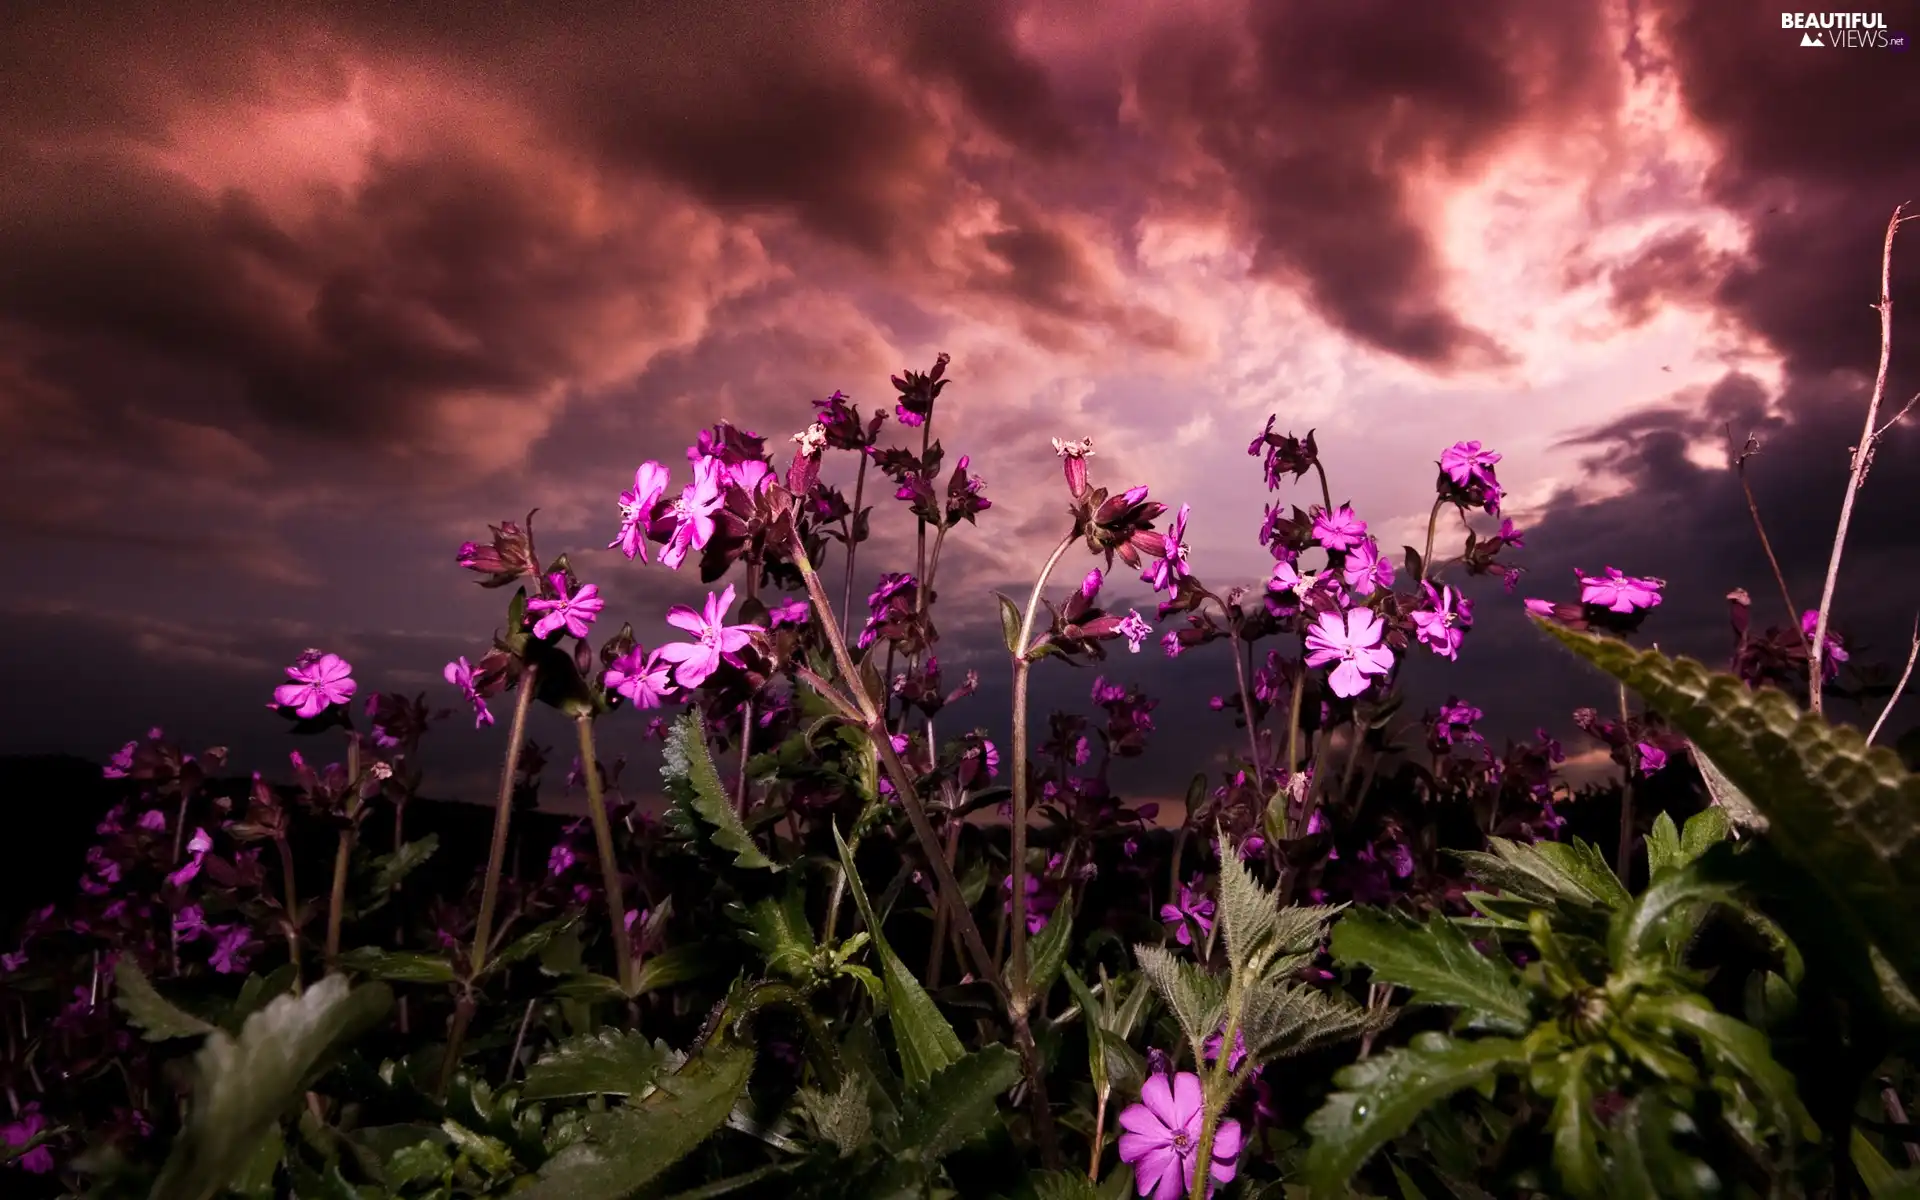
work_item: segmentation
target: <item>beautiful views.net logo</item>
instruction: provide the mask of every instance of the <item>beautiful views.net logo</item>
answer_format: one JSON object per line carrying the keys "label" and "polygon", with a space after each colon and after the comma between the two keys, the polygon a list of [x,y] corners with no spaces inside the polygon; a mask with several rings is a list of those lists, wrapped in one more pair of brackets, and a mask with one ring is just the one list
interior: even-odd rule
{"label": "beautiful views.net logo", "polygon": [[1883,13],[1843,12],[1782,12],[1782,29],[1802,31],[1800,46],[1805,47],[1832,48],[1859,48],[1905,50],[1909,44],[1907,33],[1889,30]]}

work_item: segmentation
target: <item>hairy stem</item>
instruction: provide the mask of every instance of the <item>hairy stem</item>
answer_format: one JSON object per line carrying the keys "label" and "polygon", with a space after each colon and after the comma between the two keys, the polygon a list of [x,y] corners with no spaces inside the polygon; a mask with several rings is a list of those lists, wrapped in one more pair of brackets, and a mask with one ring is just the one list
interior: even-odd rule
{"label": "hairy stem", "polygon": [[1325,511],[1330,515],[1334,507],[1331,500],[1330,488],[1326,472],[1319,462],[1315,460],[1314,467],[1317,474],[1321,489]]}
{"label": "hairy stem", "polygon": [[1809,709],[1814,714],[1822,713],[1826,637],[1833,598],[1856,497],[1868,471],[1876,441],[1885,430],[1876,430],[1879,411],[1884,399],[1892,346],[1891,258],[1898,226],[1913,218],[1904,215],[1905,204],[1895,207],[1885,232],[1881,270],[1881,288],[1878,309],[1881,331],[1881,345],[1877,370],[1859,445],[1853,451],[1848,481],[1832,546],[1809,652]]}
{"label": "hairy stem", "polygon": [[[508,741],[496,803],[495,820],[480,905],[477,916],[468,967],[470,977],[478,977],[485,963],[509,837],[514,780],[525,735],[526,720],[537,685],[537,667],[529,665],[522,676],[509,729]],[[459,1042],[455,1038],[448,1046],[449,1055],[457,1054]],[[463,1029],[465,1023],[456,1021],[456,1028]]]}
{"label": "hairy stem", "polygon": [[1013,1005],[1023,1011],[1029,1002],[1025,883],[1026,879],[1027,823],[1029,743],[1028,684],[1032,663],[1028,656],[1034,626],[1046,582],[1064,554],[1081,535],[1077,526],[1058,544],[1043,567],[1027,602],[1013,652],[1012,775],[1011,892],[1012,905],[1010,974]]}
{"label": "hairy stem", "polygon": [[[623,990],[633,986],[630,938],[627,931],[621,877],[604,800],[599,772],[596,766],[590,766],[587,772],[587,797],[598,857],[600,861],[615,953],[616,976]],[[594,764],[594,743],[591,714],[582,713],[575,718],[582,763]]]}
{"label": "hairy stem", "polygon": [[736,782],[735,808],[744,821],[748,809],[750,739],[754,716],[753,698],[747,697],[742,706],[738,777]]}
{"label": "hairy stem", "polygon": [[[1243,1005],[1241,989],[1237,973],[1229,986],[1226,1020],[1222,1027],[1219,1051],[1205,1084],[1202,1127],[1196,1148],[1193,1177],[1188,1181],[1190,1200],[1206,1200],[1211,1190],[1211,1160],[1219,1120],[1231,1098],[1230,1070],[1235,1044],[1238,1039]],[[1203,1046],[1195,1045],[1196,1068],[1203,1068]]]}
{"label": "hairy stem", "polygon": [[1094,1134],[1087,1175],[1090,1182],[1098,1183],[1100,1163],[1103,1157],[1105,1132],[1104,1124],[1110,1089],[1102,1087],[1097,1093]]}

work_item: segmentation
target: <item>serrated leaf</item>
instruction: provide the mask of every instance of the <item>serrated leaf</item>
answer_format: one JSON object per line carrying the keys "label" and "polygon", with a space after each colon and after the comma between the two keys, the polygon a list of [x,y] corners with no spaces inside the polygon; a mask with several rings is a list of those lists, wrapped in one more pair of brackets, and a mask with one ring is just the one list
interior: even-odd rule
{"label": "serrated leaf", "polygon": [[632,995],[635,997],[702,977],[713,969],[716,961],[710,951],[701,943],[688,943],[669,948],[645,959],[638,967]]}
{"label": "serrated leaf", "polygon": [[1084,1173],[1067,1170],[1049,1172],[1035,1172],[1027,1178],[1035,1200],[1101,1200],[1099,1191]]}
{"label": "serrated leaf", "polygon": [[1438,913],[1431,916],[1424,926],[1379,909],[1357,909],[1347,912],[1332,928],[1331,951],[1342,964],[1368,966],[1376,980],[1413,989],[1413,1002],[1460,1007],[1489,1025],[1515,1033],[1524,1032],[1531,1020],[1531,994],[1511,964],[1479,952],[1463,929]]}
{"label": "serrated leaf", "polygon": [[868,1096],[869,1085],[854,1071],[843,1076],[839,1087],[830,1094],[803,1088],[799,1094],[801,1107],[822,1137],[834,1145],[843,1157],[854,1154],[870,1140],[872,1129],[872,1114]]}
{"label": "serrated leaf", "polygon": [[584,1138],[561,1150],[542,1167],[535,1182],[514,1192],[520,1200],[625,1200],[691,1152],[724,1124],[746,1087],[754,1060],[749,1047],[712,1041],[673,1075],[661,1079],[656,1090],[639,1103],[586,1117]]}
{"label": "serrated leaf", "polygon": [[923,1086],[937,1072],[959,1061],[965,1053],[956,1033],[912,972],[891,949],[879,925],[851,855],[836,825],[834,835],[849,892],[872,938],[871,944],[880,960],[888,1001],[889,1017],[904,1074],[909,1086]]}
{"label": "serrated leaf", "polygon": [[1305,1053],[1387,1027],[1395,1017],[1396,1009],[1369,1010],[1341,995],[1276,977],[1248,984],[1242,1000],[1241,1027],[1250,1060],[1256,1065],[1271,1059]]}
{"label": "serrated leaf", "polygon": [[114,972],[115,990],[114,1004],[126,1014],[129,1023],[141,1030],[144,1040],[156,1042],[211,1033],[214,1028],[210,1023],[180,1009],[162,997],[129,956],[122,956],[116,963]]}
{"label": "serrated leaf", "polygon": [[676,1053],[663,1042],[652,1042],[636,1032],[609,1029],[570,1038],[536,1061],[528,1070],[520,1094],[527,1101],[586,1095],[634,1096],[655,1086],[662,1074],[675,1068]]}
{"label": "serrated leaf", "polygon": [[1746,908],[1735,888],[1684,867],[1667,870],[1655,877],[1639,898],[1630,906],[1615,913],[1609,935],[1609,956],[1616,970],[1625,968],[1631,960],[1660,948],[1671,963],[1676,957],[1687,935],[1692,932],[1690,918],[1709,905],[1719,904],[1738,909]]}
{"label": "serrated leaf", "polygon": [[392,891],[412,872],[427,861],[437,852],[439,841],[437,833],[430,833],[421,838],[406,842],[395,851],[377,858],[371,888],[376,895],[382,895]]}
{"label": "serrated leaf", "polygon": [[485,973],[490,975],[541,953],[561,935],[573,927],[578,920],[577,916],[569,916],[543,923],[510,942],[497,953],[486,960]]}
{"label": "serrated leaf", "polygon": [[1317,1194],[1342,1195],[1346,1183],[1377,1149],[1406,1130],[1426,1110],[1458,1092],[1492,1078],[1499,1071],[1525,1062],[1522,1043],[1504,1037],[1458,1042],[1440,1035],[1427,1035],[1409,1047],[1393,1049],[1345,1068],[1334,1076],[1338,1089],[1307,1121],[1306,1128],[1312,1138],[1305,1160],[1306,1175]]}
{"label": "serrated leaf", "polygon": [[997,1113],[995,1098],[1015,1085],[1021,1077],[1020,1057],[1003,1045],[989,1044],[940,1069],[912,1099],[899,1131],[903,1145],[925,1163],[935,1162],[987,1127]]}
{"label": "serrated leaf", "polygon": [[246,1021],[237,1039],[221,1031],[213,1031],[195,1058],[196,1076],[192,1109],[154,1188],[150,1200],[207,1200],[240,1174],[312,1073],[324,1063],[332,1051],[377,1023],[391,1006],[392,994],[382,983],[350,988],[344,975],[330,975],[297,996],[283,994]]}
{"label": "serrated leaf", "polygon": [[370,978],[398,982],[437,984],[450,984],[458,978],[450,961],[437,956],[410,952],[396,952],[363,946],[342,953],[339,960],[341,967]]}
{"label": "serrated leaf", "polygon": [[1734,828],[1766,833],[1769,826],[1768,820],[1739,787],[1733,784],[1711,759],[1696,746],[1690,746],[1692,755],[1713,805],[1723,811]]}
{"label": "serrated leaf", "polygon": [[754,842],[721,783],[697,713],[689,713],[673,724],[665,744],[662,774],[668,792],[679,806],[693,811],[710,829],[715,846],[734,855],[734,864],[747,869],[783,870],[783,866],[768,858]]}
{"label": "serrated leaf", "polygon": [[1034,1003],[1041,1003],[1059,977],[1070,950],[1074,908],[1074,898],[1068,893],[1050,916],[1048,922],[1029,944],[1029,991]]}
{"label": "serrated leaf", "polygon": [[1601,910],[1606,907],[1598,894],[1577,876],[1563,869],[1562,862],[1543,853],[1542,846],[1516,842],[1503,838],[1489,837],[1491,853],[1478,851],[1454,851],[1453,855],[1465,864],[1474,878],[1510,896],[1541,906],[1565,905]]}
{"label": "serrated leaf", "polygon": [[1681,832],[1680,849],[1683,863],[1690,863],[1699,859],[1715,846],[1727,840],[1731,836],[1732,826],[1728,812],[1723,807],[1711,806],[1689,817]]}
{"label": "serrated leaf", "polygon": [[1260,886],[1245,866],[1237,849],[1222,835],[1217,842],[1221,864],[1219,875],[1220,918],[1230,963],[1237,974],[1260,975],[1255,958],[1264,959],[1270,952],[1269,944],[1274,933],[1278,915],[1278,904],[1274,895]]}
{"label": "serrated leaf", "polygon": [[1911,985],[1920,978],[1920,925],[1909,918],[1920,906],[1920,777],[1910,773],[1891,750],[1869,746],[1859,732],[1801,711],[1792,699],[1772,688],[1750,689],[1734,675],[1710,671],[1699,663],[1635,649],[1620,641],[1544,624],[1552,636],[1634,690],[1682,731],[1767,818],[1779,850],[1801,866],[1811,886],[1823,889],[1880,944],[1898,974]]}
{"label": "serrated leaf", "polygon": [[1767,1037],[1759,1031],[1734,1018],[1721,1014],[1702,998],[1680,994],[1643,994],[1629,1007],[1628,1014],[1634,1021],[1649,1024],[1668,1033],[1677,1031],[1693,1036],[1710,1062],[1723,1071],[1743,1076],[1755,1085],[1769,1108],[1776,1127],[1788,1135],[1818,1136],[1810,1116],[1799,1100],[1793,1076],[1773,1058]]}
{"label": "serrated leaf", "polygon": [[1219,1029],[1225,1014],[1225,996],[1222,984],[1193,964],[1178,958],[1163,947],[1136,945],[1135,956],[1143,973],[1173,1013],[1197,1056],[1206,1038]]}
{"label": "serrated leaf", "polygon": [[765,897],[737,913],[744,941],[759,953],[769,973],[801,982],[809,976],[817,947],[804,907],[804,893],[797,887],[778,897]]}
{"label": "serrated leaf", "polygon": [[1649,878],[1680,865],[1681,851],[1679,830],[1669,814],[1663,811],[1656,818],[1649,830],[1646,840],[1646,850],[1648,861]]}

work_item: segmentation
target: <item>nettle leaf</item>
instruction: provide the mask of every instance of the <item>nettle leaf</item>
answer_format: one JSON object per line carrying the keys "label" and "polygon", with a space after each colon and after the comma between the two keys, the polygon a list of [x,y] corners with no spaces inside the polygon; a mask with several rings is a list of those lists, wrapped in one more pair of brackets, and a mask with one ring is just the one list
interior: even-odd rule
{"label": "nettle leaf", "polygon": [[1910,984],[1920,979],[1920,926],[1909,915],[1920,908],[1920,777],[1909,773],[1892,750],[1869,746],[1859,732],[1801,711],[1792,699],[1772,688],[1751,690],[1735,676],[1714,672],[1693,661],[1635,649],[1621,641],[1542,624],[1553,637],[1633,689],[1690,738],[1698,749],[1766,816],[1780,850],[1804,869],[1807,885],[1823,890],[1880,945],[1897,973]]}
{"label": "nettle leaf", "polygon": [[665,742],[662,774],[668,793],[678,806],[692,811],[711,829],[712,841],[718,848],[733,853],[735,865],[748,869],[783,870],[783,866],[768,858],[752,839],[721,782],[697,713],[688,713],[673,725]]}
{"label": "nettle leaf", "polygon": [[1387,1027],[1396,1015],[1392,1008],[1372,1011],[1341,995],[1323,992],[1309,985],[1270,979],[1247,984],[1242,1002],[1240,1031],[1244,1036],[1250,1060],[1255,1063],[1305,1053]]}
{"label": "nettle leaf", "polygon": [[1713,804],[1725,814],[1730,824],[1736,829],[1766,832],[1770,826],[1768,820],[1739,787],[1735,786],[1711,759],[1696,746],[1691,746],[1692,754]]}
{"label": "nettle leaf", "polygon": [[989,1044],[940,1069],[931,1080],[911,1097],[900,1128],[900,1139],[906,1149],[925,1163],[933,1163],[986,1129],[997,1114],[996,1097],[1014,1086],[1022,1076],[1019,1056],[1003,1045]]}
{"label": "nettle leaf", "polygon": [[1664,871],[1682,868],[1697,860],[1714,846],[1726,840],[1731,829],[1726,813],[1718,807],[1709,807],[1689,818],[1683,832],[1668,813],[1662,812],[1656,819],[1647,837],[1647,847],[1650,879]]}
{"label": "nettle leaf", "polygon": [[886,940],[869,901],[850,852],[836,825],[833,832],[850,894],[870,934],[874,950],[881,962],[890,1019],[904,1075],[910,1086],[923,1086],[938,1071],[960,1061],[965,1051],[953,1029],[912,971],[897,957]]}
{"label": "nettle leaf", "polygon": [[194,1059],[196,1075],[191,1112],[153,1189],[150,1200],[208,1200],[243,1172],[308,1081],[335,1049],[360,1035],[384,1017],[393,1000],[390,990],[379,983],[351,989],[344,975],[330,975],[298,995],[282,995],[246,1021],[237,1039],[216,1029]]}
{"label": "nettle leaf", "polygon": [[1613,907],[1602,900],[1602,893],[1625,897],[1625,890],[1600,859],[1598,864],[1612,882],[1611,888],[1601,882],[1596,892],[1586,867],[1599,856],[1597,850],[1576,838],[1571,847],[1556,843],[1526,844],[1502,838],[1488,838],[1492,852],[1453,851],[1477,880],[1510,896],[1540,906],[1562,905],[1600,910]]}
{"label": "nettle leaf", "polygon": [[1081,1172],[1068,1170],[1041,1173],[1037,1172],[1029,1176],[1028,1182],[1035,1200],[1101,1200],[1101,1195],[1096,1185]]}
{"label": "nettle leaf", "polygon": [[1411,988],[1413,1002],[1461,1007],[1486,1026],[1521,1033],[1530,1023],[1532,995],[1511,963],[1479,952],[1463,929],[1438,913],[1431,916],[1424,927],[1404,916],[1377,909],[1358,909],[1345,914],[1332,930],[1331,951],[1343,965],[1365,965],[1378,981]]}
{"label": "nettle leaf", "polygon": [[690,1059],[678,1072],[660,1079],[656,1090],[638,1103],[584,1117],[584,1137],[561,1150],[542,1167],[534,1183],[513,1193],[522,1200],[626,1200],[693,1150],[724,1124],[747,1085],[755,1057],[749,1047],[715,1040]]}
{"label": "nettle leaf", "polygon": [[1310,1185],[1319,1194],[1344,1195],[1346,1182],[1379,1148],[1408,1129],[1426,1111],[1456,1093],[1490,1079],[1501,1070],[1520,1066],[1525,1060],[1522,1042],[1501,1037],[1459,1042],[1440,1034],[1423,1034],[1409,1046],[1390,1050],[1346,1067],[1334,1076],[1338,1089],[1305,1123],[1312,1140],[1304,1164]]}
{"label": "nettle leaf", "polygon": [[1230,962],[1235,973],[1258,975],[1259,970],[1251,970],[1257,958],[1263,960],[1271,955],[1271,942],[1276,926],[1279,906],[1273,894],[1260,886],[1246,867],[1236,847],[1222,835],[1216,839],[1221,865],[1219,875],[1220,918]]}
{"label": "nettle leaf", "polygon": [[839,1087],[830,1094],[808,1089],[800,1089],[799,1098],[802,1109],[821,1136],[834,1145],[843,1157],[853,1154],[867,1144],[871,1137],[873,1121],[869,1097],[869,1084],[856,1072],[850,1071],[842,1077]]}
{"label": "nettle leaf", "polygon": [[1141,944],[1135,946],[1135,956],[1144,974],[1174,1014],[1191,1044],[1197,1057],[1206,1038],[1219,1030],[1225,1015],[1225,990],[1221,983],[1192,963],[1177,957],[1165,948]]}
{"label": "nettle leaf", "polygon": [[406,877],[432,857],[439,847],[439,835],[431,833],[419,839],[406,842],[395,851],[376,858],[371,888],[375,896],[374,905],[385,902],[382,898],[399,886]]}
{"label": "nettle leaf", "polygon": [[388,951],[375,947],[362,946],[346,951],[339,956],[340,965],[347,970],[376,979],[398,982],[437,984],[451,984],[458,978],[452,963],[442,957],[418,953]]}
{"label": "nettle leaf", "polygon": [[141,1030],[144,1040],[155,1042],[202,1035],[214,1031],[211,1024],[177,1007],[162,997],[130,957],[124,955],[116,961],[114,971],[115,993],[114,1002],[125,1014],[129,1023]]}
{"label": "nettle leaf", "polygon": [[656,1085],[662,1075],[679,1066],[682,1057],[663,1041],[650,1041],[636,1032],[609,1029],[570,1038],[535,1062],[528,1070],[520,1094],[527,1101],[586,1095],[633,1096],[643,1094]]}
{"label": "nettle leaf", "polygon": [[734,915],[741,927],[743,940],[759,953],[769,973],[803,982],[810,974],[817,946],[806,915],[804,892],[796,886],[780,897],[766,897],[745,908],[735,908]]}

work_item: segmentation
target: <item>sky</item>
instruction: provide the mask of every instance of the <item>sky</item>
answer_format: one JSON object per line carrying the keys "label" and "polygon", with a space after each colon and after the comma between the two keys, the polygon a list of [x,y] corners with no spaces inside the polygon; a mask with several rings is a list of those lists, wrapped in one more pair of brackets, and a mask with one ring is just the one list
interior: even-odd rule
{"label": "sky", "polygon": [[[541,550],[564,551],[649,645],[665,636],[664,606],[697,598],[697,581],[605,551],[635,466],[655,458],[685,474],[684,445],[723,417],[783,443],[828,392],[890,406],[889,374],[953,355],[935,434],[986,478],[994,508],[950,539],[941,598],[944,661],[983,680],[951,724],[1004,729],[1008,681],[990,591],[1024,591],[1066,518],[1050,437],[1093,437],[1095,481],[1191,505],[1192,565],[1209,585],[1259,584],[1270,563],[1255,537],[1268,495],[1247,443],[1275,413],[1280,431],[1316,429],[1337,501],[1351,500],[1388,547],[1420,540],[1440,450],[1469,437],[1497,449],[1528,572],[1514,596],[1475,585],[1481,616],[1457,665],[1423,657],[1407,674],[1416,702],[1466,696],[1496,734],[1573,733],[1568,713],[1610,693],[1524,623],[1522,597],[1572,598],[1575,567],[1665,577],[1669,600],[1646,628],[1664,648],[1721,663],[1731,648],[1724,594],[1747,587],[1762,625],[1784,615],[1728,460],[1728,440],[1761,439],[1748,471],[1798,607],[1814,604],[1877,359],[1880,245],[1894,205],[1920,198],[1920,54],[1876,47],[1803,47],[1776,7],[1714,0],[1488,0],[1415,4],[1360,0],[932,0],[892,3],[677,0],[637,4],[116,3],[20,6],[0,34],[0,542],[16,570],[0,605],[9,691],[0,752],[104,755],[152,725],[273,774],[293,742],[264,705],[285,664],[310,645],[349,657],[364,690],[401,689],[458,708],[440,665],[487,649],[504,601],[452,564],[456,546],[534,508]],[[1862,658],[1900,662],[1920,599],[1920,418],[1888,431],[1859,504],[1834,614]],[[1176,792],[1238,737],[1207,697],[1233,686],[1224,650],[1180,658],[1118,655],[1100,669],[1160,696],[1160,740],[1126,790]],[[433,734],[429,792],[486,793],[503,737],[455,716]],[[1895,251],[1892,402],[1920,391],[1920,226]],[[882,496],[862,575],[906,565],[903,507]],[[1092,672],[1040,671],[1035,704],[1085,707]],[[641,720],[625,712],[604,728],[605,754],[644,757]],[[1920,32],[1920,2],[1885,0],[1883,26]],[[566,747],[557,717],[534,734]]]}

